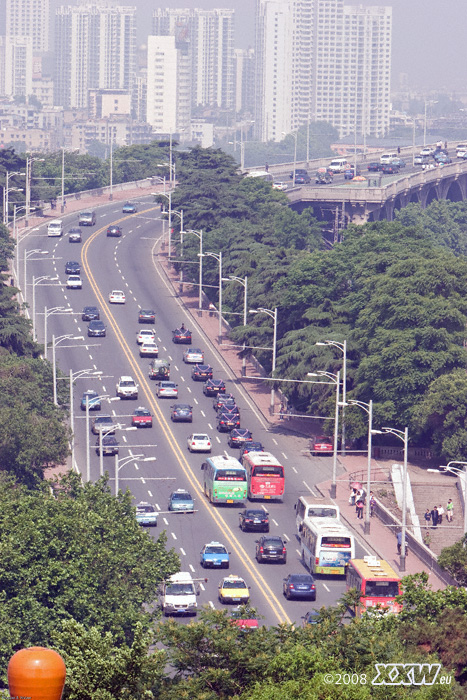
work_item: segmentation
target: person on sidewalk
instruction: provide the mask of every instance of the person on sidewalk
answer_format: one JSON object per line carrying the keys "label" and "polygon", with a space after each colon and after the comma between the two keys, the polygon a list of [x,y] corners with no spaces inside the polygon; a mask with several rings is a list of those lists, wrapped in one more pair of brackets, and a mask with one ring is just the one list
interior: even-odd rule
{"label": "person on sidewalk", "polygon": [[434,506],[431,512],[431,515],[433,528],[436,528],[438,524],[438,513],[437,506]]}
{"label": "person on sidewalk", "polygon": [[444,511],[445,513],[443,506],[440,504],[437,509],[438,511],[438,524],[440,524],[441,525],[443,517]]}
{"label": "person on sidewalk", "polygon": [[279,418],[280,420],[284,420],[284,416],[286,409],[284,402],[281,402],[279,412]]}
{"label": "person on sidewalk", "polygon": [[363,500],[359,499],[357,502],[356,506],[357,518],[359,519],[363,519],[363,516],[364,504]]}
{"label": "person on sidewalk", "polygon": [[373,517],[376,504],[376,500],[372,491],[370,491],[370,504],[369,502],[370,508],[370,517]]}
{"label": "person on sidewalk", "polygon": [[357,489],[353,488],[351,488],[350,492],[349,503],[351,506],[355,506],[356,505]]}
{"label": "person on sidewalk", "polygon": [[425,528],[428,530],[430,524],[432,520],[432,518],[431,513],[429,508],[427,508],[425,514],[424,513],[425,524]]}
{"label": "person on sidewalk", "polygon": [[453,518],[453,514],[454,506],[452,499],[449,499],[446,508],[446,517],[448,522],[452,522]]}

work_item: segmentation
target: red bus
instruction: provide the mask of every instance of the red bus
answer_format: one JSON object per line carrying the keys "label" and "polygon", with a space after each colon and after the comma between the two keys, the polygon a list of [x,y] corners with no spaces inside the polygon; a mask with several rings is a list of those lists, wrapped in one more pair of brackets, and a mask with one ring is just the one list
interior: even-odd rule
{"label": "red bus", "polygon": [[361,594],[360,603],[354,610],[356,616],[360,617],[362,613],[377,606],[387,608],[389,612],[396,614],[403,608],[395,599],[401,592],[401,580],[399,576],[386,561],[380,560],[373,556],[366,556],[362,559],[351,559],[347,568],[346,579],[346,590],[355,589]]}
{"label": "red bus", "polygon": [[247,472],[248,484],[248,500],[266,500],[273,499],[282,501],[284,493],[285,485],[284,468],[278,460],[269,452],[249,452],[242,456],[242,462]]}

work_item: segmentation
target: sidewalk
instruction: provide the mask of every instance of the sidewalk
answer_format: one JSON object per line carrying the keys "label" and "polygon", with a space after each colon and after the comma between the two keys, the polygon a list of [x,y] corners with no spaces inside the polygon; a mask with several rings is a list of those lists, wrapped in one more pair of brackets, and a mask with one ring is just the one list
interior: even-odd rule
{"label": "sidewalk", "polygon": [[[269,425],[270,430],[278,430],[292,436],[308,437],[316,433],[316,424],[305,418],[291,417],[286,420],[280,419],[280,393],[276,390],[274,406],[271,410],[271,389],[270,382],[253,378],[262,376],[259,368],[248,359],[244,370],[238,348],[234,348],[228,337],[226,324],[222,325],[222,335],[219,339],[219,324],[217,312],[206,308],[198,310],[198,289],[188,284],[180,285],[178,273],[168,262],[167,248],[163,243],[158,255],[158,260],[173,288],[175,296],[178,297],[193,320],[207,336],[215,349],[220,352],[236,378],[237,383],[241,384]],[[364,534],[364,520],[357,520],[355,508],[349,505],[349,474],[361,471],[366,460],[359,456],[350,455],[345,457],[339,456],[339,469],[335,502],[339,505],[342,519],[351,527],[366,544],[369,550],[389,562],[398,572],[399,564],[395,535],[376,517],[371,519],[370,534]],[[64,215],[109,202],[109,193],[78,199],[68,199]],[[410,574],[425,571],[429,574],[429,581],[434,589],[445,588],[444,583],[418,559],[411,552],[406,559],[406,573]],[[112,201],[125,201],[141,196],[144,192],[141,187],[122,191],[114,189]],[[29,230],[49,219],[60,217],[60,207],[56,210],[47,210],[42,217],[30,218]],[[327,481],[317,485],[325,498],[328,496],[331,483]],[[379,470],[387,471],[384,466],[374,461],[372,467],[374,475]],[[56,473],[63,468],[57,468],[51,471]],[[52,476],[46,473],[46,478]],[[150,189],[154,191],[154,184]]]}

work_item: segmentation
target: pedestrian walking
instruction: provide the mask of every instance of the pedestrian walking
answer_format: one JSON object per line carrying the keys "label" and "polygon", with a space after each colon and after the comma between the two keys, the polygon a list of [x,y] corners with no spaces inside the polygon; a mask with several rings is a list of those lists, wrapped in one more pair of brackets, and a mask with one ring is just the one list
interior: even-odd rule
{"label": "pedestrian walking", "polygon": [[369,502],[370,508],[370,517],[373,517],[376,504],[376,500],[372,491],[370,491],[370,504]]}
{"label": "pedestrian walking", "polygon": [[279,418],[280,420],[284,420],[284,414],[286,410],[286,408],[284,402],[281,402],[279,412]]}
{"label": "pedestrian walking", "polygon": [[432,510],[431,511],[431,515],[433,528],[436,528],[438,524],[438,513],[437,506],[434,506]]}
{"label": "pedestrian walking", "polygon": [[357,489],[353,488],[352,487],[350,491],[349,504],[353,506],[355,506],[356,505]]}
{"label": "pedestrian walking", "polygon": [[425,523],[425,528],[428,530],[430,524],[432,519],[430,510],[428,507],[424,515]]}
{"label": "pedestrian walking", "polygon": [[359,519],[363,519],[363,514],[364,504],[362,500],[360,500],[362,499],[358,500],[356,506],[357,518]]}
{"label": "pedestrian walking", "polygon": [[442,522],[444,511],[445,513],[443,506],[441,505],[439,505],[437,509],[438,511],[438,523],[441,524]]}
{"label": "pedestrian walking", "polygon": [[446,517],[448,522],[452,522],[453,518],[453,514],[454,506],[452,499],[449,499],[446,508]]}

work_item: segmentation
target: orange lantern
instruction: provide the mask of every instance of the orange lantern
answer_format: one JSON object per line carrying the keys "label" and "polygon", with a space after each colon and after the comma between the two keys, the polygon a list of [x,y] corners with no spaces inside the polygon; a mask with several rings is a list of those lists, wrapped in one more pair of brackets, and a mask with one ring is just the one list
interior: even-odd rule
{"label": "orange lantern", "polygon": [[54,650],[42,647],[30,647],[16,652],[9,661],[7,672],[10,695],[11,700],[60,700],[64,687],[66,672],[65,664],[61,656]]}

